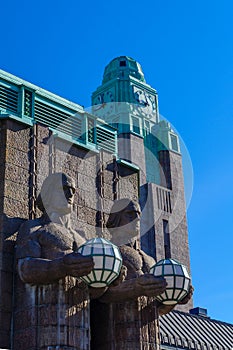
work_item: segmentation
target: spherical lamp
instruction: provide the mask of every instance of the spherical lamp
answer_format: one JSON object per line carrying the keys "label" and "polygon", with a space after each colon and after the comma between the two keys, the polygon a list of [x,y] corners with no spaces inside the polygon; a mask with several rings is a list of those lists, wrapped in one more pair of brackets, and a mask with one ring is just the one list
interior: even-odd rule
{"label": "spherical lamp", "polygon": [[157,300],[164,304],[171,305],[178,303],[182,299],[188,294],[190,285],[190,277],[187,270],[185,266],[174,259],[162,259],[155,264],[150,270],[150,273],[157,277],[163,277],[166,279],[167,285],[165,292],[160,295],[156,296]]}
{"label": "spherical lamp", "polygon": [[91,256],[94,261],[94,269],[86,276],[82,276],[81,279],[87,283],[91,287],[98,288],[105,287],[112,283],[119,275],[121,269],[122,263],[122,258],[119,250],[117,246],[113,244],[109,241],[103,238],[94,238],[89,240],[78,249],[78,252],[84,256]]}

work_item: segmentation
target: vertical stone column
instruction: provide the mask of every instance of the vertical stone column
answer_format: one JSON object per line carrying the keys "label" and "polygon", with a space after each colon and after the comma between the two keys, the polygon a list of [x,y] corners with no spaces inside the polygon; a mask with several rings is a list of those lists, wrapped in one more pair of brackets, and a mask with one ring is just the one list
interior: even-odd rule
{"label": "vertical stone column", "polygon": [[159,350],[160,348],[159,330],[158,317],[158,312],[156,306],[156,301],[154,298],[140,297],[139,300],[139,308],[141,316],[141,348],[139,349],[146,350]]}
{"label": "vertical stone column", "polygon": [[1,224],[0,255],[0,341],[0,348],[10,348],[11,340],[11,331],[14,287],[13,283],[14,273],[14,245],[16,238],[16,234],[19,227],[23,220],[28,218],[28,186],[29,176],[28,167],[29,163],[28,156],[29,127],[23,125],[14,121],[6,119],[0,121],[1,133],[1,157],[1,165],[0,198],[1,216],[0,220]]}
{"label": "vertical stone column", "polygon": [[72,277],[67,277],[64,279],[52,284],[39,286],[33,286],[17,281],[15,322],[14,327],[14,344],[13,348],[19,350],[58,350],[89,350],[89,340],[90,336],[89,331],[89,296],[87,288],[85,284]]}
{"label": "vertical stone column", "polygon": [[157,309],[153,298],[140,297],[137,300],[118,303],[107,304],[103,304],[97,301],[92,301],[91,314],[91,323],[92,333],[91,350],[119,350],[159,350],[160,348],[158,321]]}

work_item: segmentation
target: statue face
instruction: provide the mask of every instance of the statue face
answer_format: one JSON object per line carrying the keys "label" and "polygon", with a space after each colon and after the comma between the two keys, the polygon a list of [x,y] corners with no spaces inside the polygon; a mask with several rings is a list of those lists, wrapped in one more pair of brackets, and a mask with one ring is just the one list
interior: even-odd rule
{"label": "statue face", "polygon": [[52,194],[50,198],[49,209],[50,212],[56,212],[60,214],[66,214],[71,213],[74,200],[75,187],[71,180],[67,179],[65,179],[65,180],[53,189]]}
{"label": "statue face", "polygon": [[132,203],[122,211],[120,215],[120,225],[119,225],[121,229],[127,237],[127,238],[132,237],[134,237],[139,234],[140,230],[140,217],[141,213],[139,207],[137,207],[133,204]]}
{"label": "statue face", "polygon": [[139,236],[140,232],[140,218],[141,212],[140,207],[138,203],[127,198],[121,198],[123,199],[116,200],[113,205],[107,223],[107,227],[112,237],[111,240],[117,245],[122,245],[126,244],[131,243]]}
{"label": "statue face", "polygon": [[70,177],[62,173],[54,173],[46,178],[42,186],[40,195],[40,199],[43,204],[43,208],[47,213],[48,215],[56,213],[62,215],[68,214],[71,212],[74,200],[75,186],[74,180]]}

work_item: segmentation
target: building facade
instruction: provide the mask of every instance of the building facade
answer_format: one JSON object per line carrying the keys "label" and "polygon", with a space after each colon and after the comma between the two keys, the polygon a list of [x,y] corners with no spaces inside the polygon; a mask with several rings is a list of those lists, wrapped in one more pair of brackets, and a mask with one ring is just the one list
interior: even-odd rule
{"label": "building facade", "polygon": [[[0,126],[1,170],[0,205],[1,209],[0,226],[1,233],[0,258],[0,348],[17,350],[36,349],[90,349],[90,307],[88,299],[85,305],[77,303],[74,313],[79,313],[78,323],[72,328],[67,320],[48,328],[52,321],[43,319],[40,313],[44,304],[50,304],[49,299],[39,299],[39,291],[34,292],[37,303],[20,304],[22,290],[17,289],[17,277],[15,271],[15,243],[20,225],[26,220],[37,218],[41,214],[36,206],[36,199],[43,181],[47,175],[57,172],[65,172],[76,180],[78,191],[75,200],[75,208],[72,218],[73,227],[87,239],[95,236],[103,210],[106,221],[114,199],[127,197],[139,201],[142,209],[141,230],[141,248],[157,260],[167,257],[175,258],[190,268],[182,163],[178,136],[166,121],[160,120],[158,106],[158,96],[156,90],[147,84],[139,64],[129,57],[123,56],[112,60],[105,69],[102,85],[92,95],[92,110],[87,112],[80,106],[3,71],[0,71]],[[157,313],[150,314],[155,307],[142,298],[137,303],[117,311],[119,319],[118,331],[126,328],[120,320],[128,309],[132,311],[132,332],[128,334],[129,342],[124,349],[130,349],[131,343],[138,344],[138,349],[158,349],[159,345]],[[58,336],[65,329],[70,335],[60,347]],[[180,306],[180,310],[187,311],[192,307],[192,302],[186,305]],[[68,302],[63,306],[70,310],[72,305]],[[44,332],[37,321],[44,322]],[[82,343],[75,335],[82,334]],[[92,350],[96,349],[92,343]]]}

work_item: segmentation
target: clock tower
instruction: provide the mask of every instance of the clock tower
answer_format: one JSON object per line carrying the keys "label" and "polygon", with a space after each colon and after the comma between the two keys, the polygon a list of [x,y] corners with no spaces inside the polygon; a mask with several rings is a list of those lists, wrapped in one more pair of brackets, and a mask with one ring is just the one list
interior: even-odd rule
{"label": "clock tower", "polygon": [[112,60],[105,68],[102,84],[92,95],[92,113],[114,126],[118,129],[118,154],[120,158],[140,166],[141,172],[140,180],[142,184],[146,182],[146,165],[144,145],[145,137],[149,132],[154,124],[157,124],[159,120],[158,103],[158,96],[156,90],[146,83],[140,64],[130,57],[125,56],[121,56]]}
{"label": "clock tower", "polygon": [[118,129],[118,154],[119,158],[126,160],[135,164],[140,167],[141,172],[140,183],[152,182],[162,186],[168,180],[169,176],[165,174],[164,169],[160,169],[159,152],[163,150],[171,150],[179,153],[180,151],[178,135],[172,130],[169,124],[165,120],[160,121],[158,103],[158,95],[156,90],[148,84],[147,84],[140,64],[130,57],[125,56],[121,56],[112,60],[105,68],[102,83],[92,95],[92,113]]}
{"label": "clock tower", "polygon": [[[140,64],[133,59],[126,56],[121,56],[112,60],[105,68],[102,84],[92,95],[93,112],[108,122],[112,121],[112,117],[118,116],[120,121],[125,125],[128,121],[129,126],[132,124],[131,119],[132,116],[136,116],[141,119],[144,118],[151,120],[154,122],[158,122],[159,118],[158,107],[158,98],[156,90],[146,83]],[[119,103],[126,103],[132,105],[128,112],[128,116],[124,119],[120,118],[119,114],[122,114],[122,110],[119,109]],[[129,131],[135,131],[132,127]],[[113,105],[115,101],[117,104]]]}
{"label": "clock tower", "polygon": [[[140,170],[140,191],[139,199],[142,210],[141,221],[141,245],[143,250],[158,260],[171,257],[178,260],[190,268],[188,239],[182,161],[178,136],[166,120],[160,120],[158,105],[158,95],[156,90],[146,83],[140,64],[130,57],[121,56],[112,60],[105,68],[102,83],[92,95],[92,113],[118,129],[118,155],[119,161],[123,160],[136,165]],[[186,311],[193,306],[191,302],[179,310]]]}

